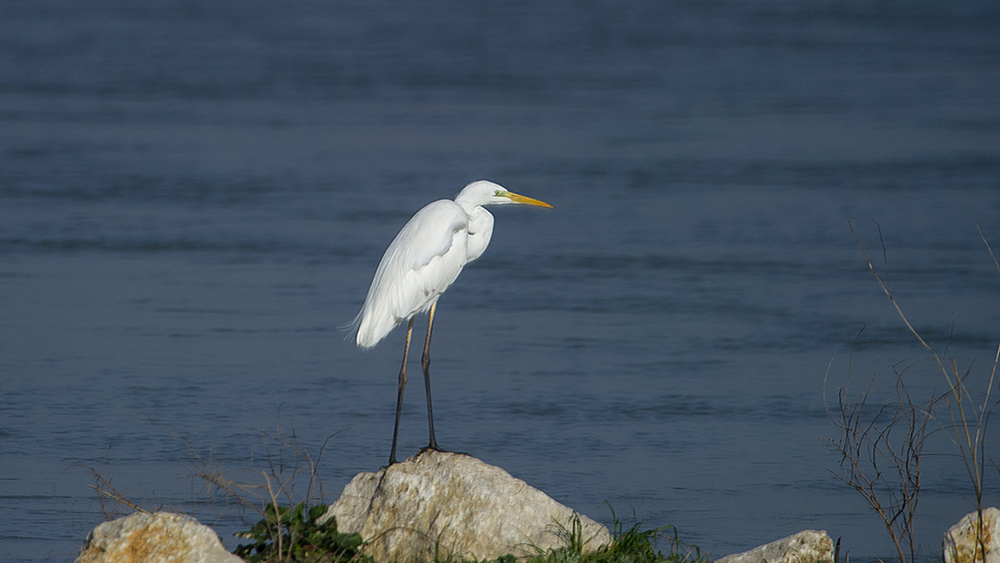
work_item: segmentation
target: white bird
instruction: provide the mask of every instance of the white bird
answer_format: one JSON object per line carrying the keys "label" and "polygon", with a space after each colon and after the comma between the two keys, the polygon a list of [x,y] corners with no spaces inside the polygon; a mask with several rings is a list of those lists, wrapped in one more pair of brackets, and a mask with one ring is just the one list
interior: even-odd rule
{"label": "white bird", "polygon": [[394,464],[403,393],[407,381],[406,366],[415,314],[428,312],[428,326],[422,361],[426,389],[430,438],[427,449],[441,451],[435,440],[431,402],[429,371],[429,349],[436,306],[439,297],[457,278],[465,265],[477,259],[487,248],[492,236],[494,218],[483,205],[522,204],[551,208],[547,203],[510,192],[496,183],[481,180],[469,184],[452,200],[444,199],[432,202],[421,209],[406,223],[386,250],[379,264],[361,310],[349,325],[359,347],[365,349],[373,347],[395,327],[404,321],[408,321],[402,365],[400,370],[394,432],[389,464]]}

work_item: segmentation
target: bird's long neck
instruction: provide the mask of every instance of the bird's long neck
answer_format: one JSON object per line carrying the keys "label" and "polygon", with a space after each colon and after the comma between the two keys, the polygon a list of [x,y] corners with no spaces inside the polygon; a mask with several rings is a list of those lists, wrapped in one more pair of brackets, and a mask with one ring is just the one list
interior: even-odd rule
{"label": "bird's long neck", "polygon": [[493,215],[482,206],[476,206],[471,214],[469,214],[467,248],[467,257],[468,261],[472,261],[478,258],[486,249],[492,237],[494,221]]}
{"label": "bird's long neck", "polygon": [[477,208],[483,209],[481,205],[467,198],[462,197],[462,194],[460,194],[453,200],[471,217],[474,213]]}

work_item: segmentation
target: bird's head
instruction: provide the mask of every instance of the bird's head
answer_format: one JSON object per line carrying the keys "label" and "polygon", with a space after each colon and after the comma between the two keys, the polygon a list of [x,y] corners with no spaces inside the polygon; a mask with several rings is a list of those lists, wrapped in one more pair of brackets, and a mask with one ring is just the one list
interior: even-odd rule
{"label": "bird's head", "polygon": [[520,204],[551,208],[551,205],[542,201],[510,192],[496,183],[485,180],[480,180],[469,184],[455,197],[455,201],[467,209],[471,209],[477,206],[511,204]]}

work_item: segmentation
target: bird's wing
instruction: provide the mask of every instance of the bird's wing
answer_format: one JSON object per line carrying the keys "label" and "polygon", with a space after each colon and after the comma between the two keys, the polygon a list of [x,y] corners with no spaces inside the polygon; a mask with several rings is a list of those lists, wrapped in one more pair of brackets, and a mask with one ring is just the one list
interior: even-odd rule
{"label": "bird's wing", "polygon": [[416,314],[427,310],[458,276],[466,262],[467,224],[468,219],[463,209],[451,200],[440,200],[427,205],[415,214],[400,231],[385,252],[377,270],[364,305],[355,322],[358,327],[358,343],[364,347],[373,346],[395,326]]}
{"label": "bird's wing", "polygon": [[399,294],[400,316],[406,318],[427,309],[457,278],[466,262],[466,247],[468,235],[468,219],[466,213],[456,204],[449,200],[441,200],[426,207],[410,221],[397,238],[402,240],[400,247],[401,269],[404,274]]}
{"label": "bird's wing", "polygon": [[404,257],[410,270],[419,271],[426,268],[435,260],[452,252],[455,244],[464,244],[464,240],[455,236],[460,232],[467,236],[468,218],[464,210],[451,200],[441,200],[426,206],[407,223],[397,236],[396,240],[400,240],[400,248],[404,250]]}

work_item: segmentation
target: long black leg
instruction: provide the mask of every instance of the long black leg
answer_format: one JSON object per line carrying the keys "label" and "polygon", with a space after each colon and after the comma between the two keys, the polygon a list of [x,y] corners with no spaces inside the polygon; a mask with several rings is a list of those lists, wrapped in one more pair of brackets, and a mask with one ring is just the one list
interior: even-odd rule
{"label": "long black leg", "polygon": [[436,302],[430,307],[426,340],[422,358],[422,365],[425,382],[427,401],[428,419],[430,439],[428,446],[422,450],[444,451],[436,444],[432,411],[431,389],[429,373],[430,361],[430,356],[429,352],[433,323],[436,310]]}
{"label": "long black leg", "polygon": [[404,389],[407,382],[406,367],[413,326],[413,319],[411,318],[409,322],[405,340],[405,344],[402,365],[399,375],[398,394],[394,430],[393,434],[392,447],[389,459],[389,465],[397,463],[396,458],[396,449]]}

